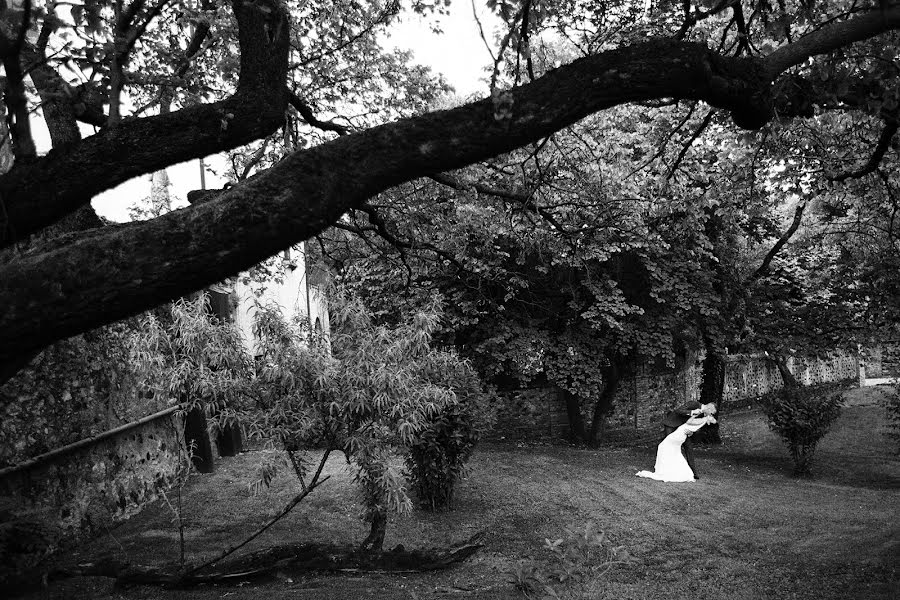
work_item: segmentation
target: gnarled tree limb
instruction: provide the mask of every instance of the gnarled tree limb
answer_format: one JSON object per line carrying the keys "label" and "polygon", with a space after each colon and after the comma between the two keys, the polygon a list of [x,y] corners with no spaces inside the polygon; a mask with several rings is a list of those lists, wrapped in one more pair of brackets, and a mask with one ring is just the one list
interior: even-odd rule
{"label": "gnarled tree limb", "polygon": [[900,28],[900,4],[873,10],[851,19],[830,24],[776,50],[765,58],[765,70],[768,77],[772,80],[791,67],[799,65],[810,57],[828,53],[853,43],[871,38],[885,31]]}
{"label": "gnarled tree limb", "polygon": [[898,123],[894,121],[886,123],[884,127],[874,150],[868,161],[864,165],[857,169],[833,175],[828,178],[833,182],[841,182],[850,179],[859,178],[875,172],[878,168],[887,151],[890,147],[891,141],[898,131]]}
{"label": "gnarled tree limb", "polygon": [[103,131],[68,147],[63,151],[17,165],[0,179],[0,197],[6,206],[0,217],[0,248],[22,238],[52,223],[90,201],[93,196],[136,176],[161,169],[176,163],[236,147],[272,133],[281,125],[286,104],[285,85],[288,55],[288,18],[284,7],[275,0],[261,0],[256,3],[234,0],[233,6],[238,22],[241,51],[240,79],[235,94],[221,102],[187,108],[171,113],[122,122],[117,128]]}
{"label": "gnarled tree limb", "polygon": [[768,252],[759,266],[749,278],[744,282],[744,287],[749,288],[754,282],[767,274],[771,263],[780,251],[788,242],[792,236],[798,229],[802,221],[803,213],[806,207],[806,202],[803,202],[796,207],[794,216],[792,222],[786,231],[780,237]]}
{"label": "gnarled tree limb", "polygon": [[288,98],[288,103],[299,113],[306,123],[324,131],[331,131],[335,132],[339,135],[346,135],[350,130],[349,128],[333,121],[323,121],[317,118],[312,109],[305,100],[289,89],[287,90]]}

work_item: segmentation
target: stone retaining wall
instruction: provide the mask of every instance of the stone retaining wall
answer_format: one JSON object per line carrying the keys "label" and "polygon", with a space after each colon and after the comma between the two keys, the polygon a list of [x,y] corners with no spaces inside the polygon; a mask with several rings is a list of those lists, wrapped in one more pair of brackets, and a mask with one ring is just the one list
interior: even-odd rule
{"label": "stone retaining wall", "polygon": [[6,506],[12,506],[14,518],[31,518],[58,530],[59,537],[69,539],[106,531],[114,522],[126,519],[140,511],[143,505],[156,498],[160,490],[168,488],[176,479],[178,467],[186,455],[183,440],[183,418],[179,413],[170,411],[137,425],[117,428],[116,432],[86,444],[72,446],[11,468],[0,470],[0,493]]}
{"label": "stone retaining wall", "polygon": [[865,367],[865,374],[867,378],[885,378],[889,377],[900,376],[900,340],[888,340],[864,349],[863,354],[863,359]]}
{"label": "stone retaining wall", "polygon": [[[652,370],[647,367],[639,368],[637,376],[622,380],[615,398],[613,414],[607,420],[608,429],[614,431],[655,429],[666,411],[689,400],[698,400],[702,376],[701,357],[692,357],[681,370]],[[541,387],[503,393],[497,424],[490,437],[494,439],[544,440],[565,437],[568,433],[568,417],[564,403],[553,388]],[[783,383],[778,369],[762,356],[737,355],[728,357],[724,394],[724,409],[753,400],[782,387]],[[836,352],[824,357],[789,359],[788,366],[802,385],[812,385],[856,379],[858,375],[858,362],[855,354]],[[589,424],[594,403],[585,402],[582,407],[583,416]]]}
{"label": "stone retaining wall", "polygon": [[885,343],[881,348],[882,352],[881,362],[882,372],[882,377],[892,376],[896,376],[900,375],[900,342]]}

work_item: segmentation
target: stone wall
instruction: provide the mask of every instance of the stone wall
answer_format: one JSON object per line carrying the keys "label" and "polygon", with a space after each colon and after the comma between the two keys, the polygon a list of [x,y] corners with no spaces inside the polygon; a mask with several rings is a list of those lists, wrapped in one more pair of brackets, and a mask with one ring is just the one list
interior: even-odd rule
{"label": "stone wall", "polygon": [[900,342],[891,342],[881,345],[881,351],[882,354],[881,359],[882,377],[896,376],[900,376]]}
{"label": "stone wall", "polygon": [[[738,401],[742,399],[759,397],[780,388],[783,384],[780,373],[775,365],[758,357],[741,355],[728,358],[723,395],[723,399],[726,403]],[[792,368],[792,373],[796,372]]]}
{"label": "stone wall", "polygon": [[867,378],[885,378],[889,377],[900,376],[900,340],[889,340],[863,349],[863,357],[865,365],[865,374]]}
{"label": "stone wall", "polygon": [[114,522],[126,519],[140,511],[143,505],[156,498],[160,490],[169,487],[177,476],[178,468],[186,456],[183,441],[182,416],[171,409],[132,425],[127,425],[82,443],[72,445],[0,471],[0,492],[5,506],[12,506],[14,517],[35,519],[58,530],[59,537],[70,539],[105,531]]}
{"label": "stone wall", "polygon": [[791,371],[802,385],[807,386],[841,381],[858,378],[858,358],[856,354],[843,352],[834,352],[824,357],[815,357],[799,358],[788,361]]}
{"label": "stone wall", "polygon": [[61,341],[46,348],[35,357],[11,379],[0,385],[0,468],[11,466],[52,450],[104,432],[164,409],[168,405],[165,398],[140,391],[139,378],[130,359],[128,348],[134,330],[130,321],[119,323]]}
{"label": "stone wall", "polygon": [[644,367],[640,368],[636,376],[622,381],[614,401],[614,411],[607,421],[607,427],[614,429],[632,428],[641,429],[655,426],[659,416],[671,406],[698,399],[702,374],[699,365],[693,361],[680,369],[661,370]]}
{"label": "stone wall", "polygon": [[568,430],[568,418],[564,402],[558,398],[554,390],[546,387],[532,387],[502,393],[494,427],[488,437],[494,439],[531,440],[554,439],[564,436]]}
{"label": "stone wall", "polygon": [[[701,357],[693,357],[680,369],[655,369],[640,366],[636,375],[621,381],[614,402],[614,412],[607,420],[608,431],[619,432],[654,429],[668,410],[689,400],[699,399],[702,376]],[[490,437],[497,439],[539,440],[565,437],[568,432],[568,417],[564,402],[552,388],[540,387],[503,393],[497,424]],[[722,409],[727,411],[730,406],[753,400],[782,387],[782,380],[777,368],[762,356],[737,355],[728,357]],[[789,360],[788,366],[802,385],[811,385],[856,379],[859,373],[856,354],[835,352],[826,357]],[[582,408],[583,415],[589,424],[593,409],[593,402],[584,402]]]}
{"label": "stone wall", "polygon": [[866,378],[882,378],[882,371],[881,346],[873,346],[875,347],[867,348],[864,352],[864,362]]}

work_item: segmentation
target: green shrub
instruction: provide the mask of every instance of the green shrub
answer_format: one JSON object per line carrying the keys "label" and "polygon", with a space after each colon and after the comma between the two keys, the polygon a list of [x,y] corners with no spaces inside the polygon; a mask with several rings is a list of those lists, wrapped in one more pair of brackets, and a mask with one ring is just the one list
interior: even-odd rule
{"label": "green shrub", "polygon": [[473,452],[480,435],[471,413],[464,405],[458,404],[445,410],[431,421],[409,446],[405,459],[407,477],[422,507],[434,510],[451,507],[454,485],[464,474],[465,465]]}
{"label": "green shrub", "polygon": [[598,597],[605,582],[605,575],[613,566],[628,564],[636,561],[623,546],[614,546],[604,532],[596,528],[595,524],[589,521],[584,527],[577,528],[567,527],[565,537],[554,540],[545,539],[544,548],[549,554],[547,560],[521,565],[511,573],[511,582],[525,597],[558,598],[593,598]]}
{"label": "green shrub", "polygon": [[813,454],[817,445],[840,415],[842,404],[841,393],[812,388],[783,388],[762,404],[770,428],[781,437],[788,449],[794,464],[796,475],[805,475],[810,472]]}
{"label": "green shrub", "polygon": [[443,351],[432,357],[422,374],[431,384],[452,388],[456,401],[446,405],[428,420],[427,424],[406,444],[405,465],[405,474],[418,500],[421,507],[433,510],[452,508],[454,485],[465,475],[465,466],[483,432],[491,427],[493,419],[492,405],[488,396],[482,389],[480,381],[471,366],[453,353]]}
{"label": "green shrub", "polygon": [[[303,452],[316,448],[342,451],[352,466],[370,533],[361,546],[362,550],[381,550],[389,512],[404,514],[412,509],[408,482],[395,467],[395,456],[414,455],[406,461],[419,478],[430,484],[420,486],[421,497],[430,502],[427,492],[435,488],[434,505],[449,495],[486,422],[479,417],[487,405],[474,369],[454,353],[433,347],[432,338],[442,315],[436,302],[394,326],[378,325],[360,301],[335,290],[330,297],[331,330],[328,338],[308,345],[296,325],[286,322],[277,307],[259,307],[254,330],[260,354],[248,394],[233,404],[234,412],[253,437],[272,440],[283,446],[304,489],[309,483]],[[264,470],[257,489],[268,484],[275,474],[275,464]],[[445,478],[426,477],[438,470]]]}

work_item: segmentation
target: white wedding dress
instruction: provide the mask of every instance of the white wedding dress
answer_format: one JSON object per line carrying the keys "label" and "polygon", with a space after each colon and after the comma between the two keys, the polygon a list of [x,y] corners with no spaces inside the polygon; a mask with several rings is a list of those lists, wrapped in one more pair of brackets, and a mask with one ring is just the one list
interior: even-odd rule
{"label": "white wedding dress", "polygon": [[655,467],[653,472],[643,470],[636,473],[637,477],[644,477],[666,482],[694,482],[694,474],[683,455],[680,448],[688,436],[707,424],[716,422],[714,416],[693,417],[670,434],[658,445]]}

